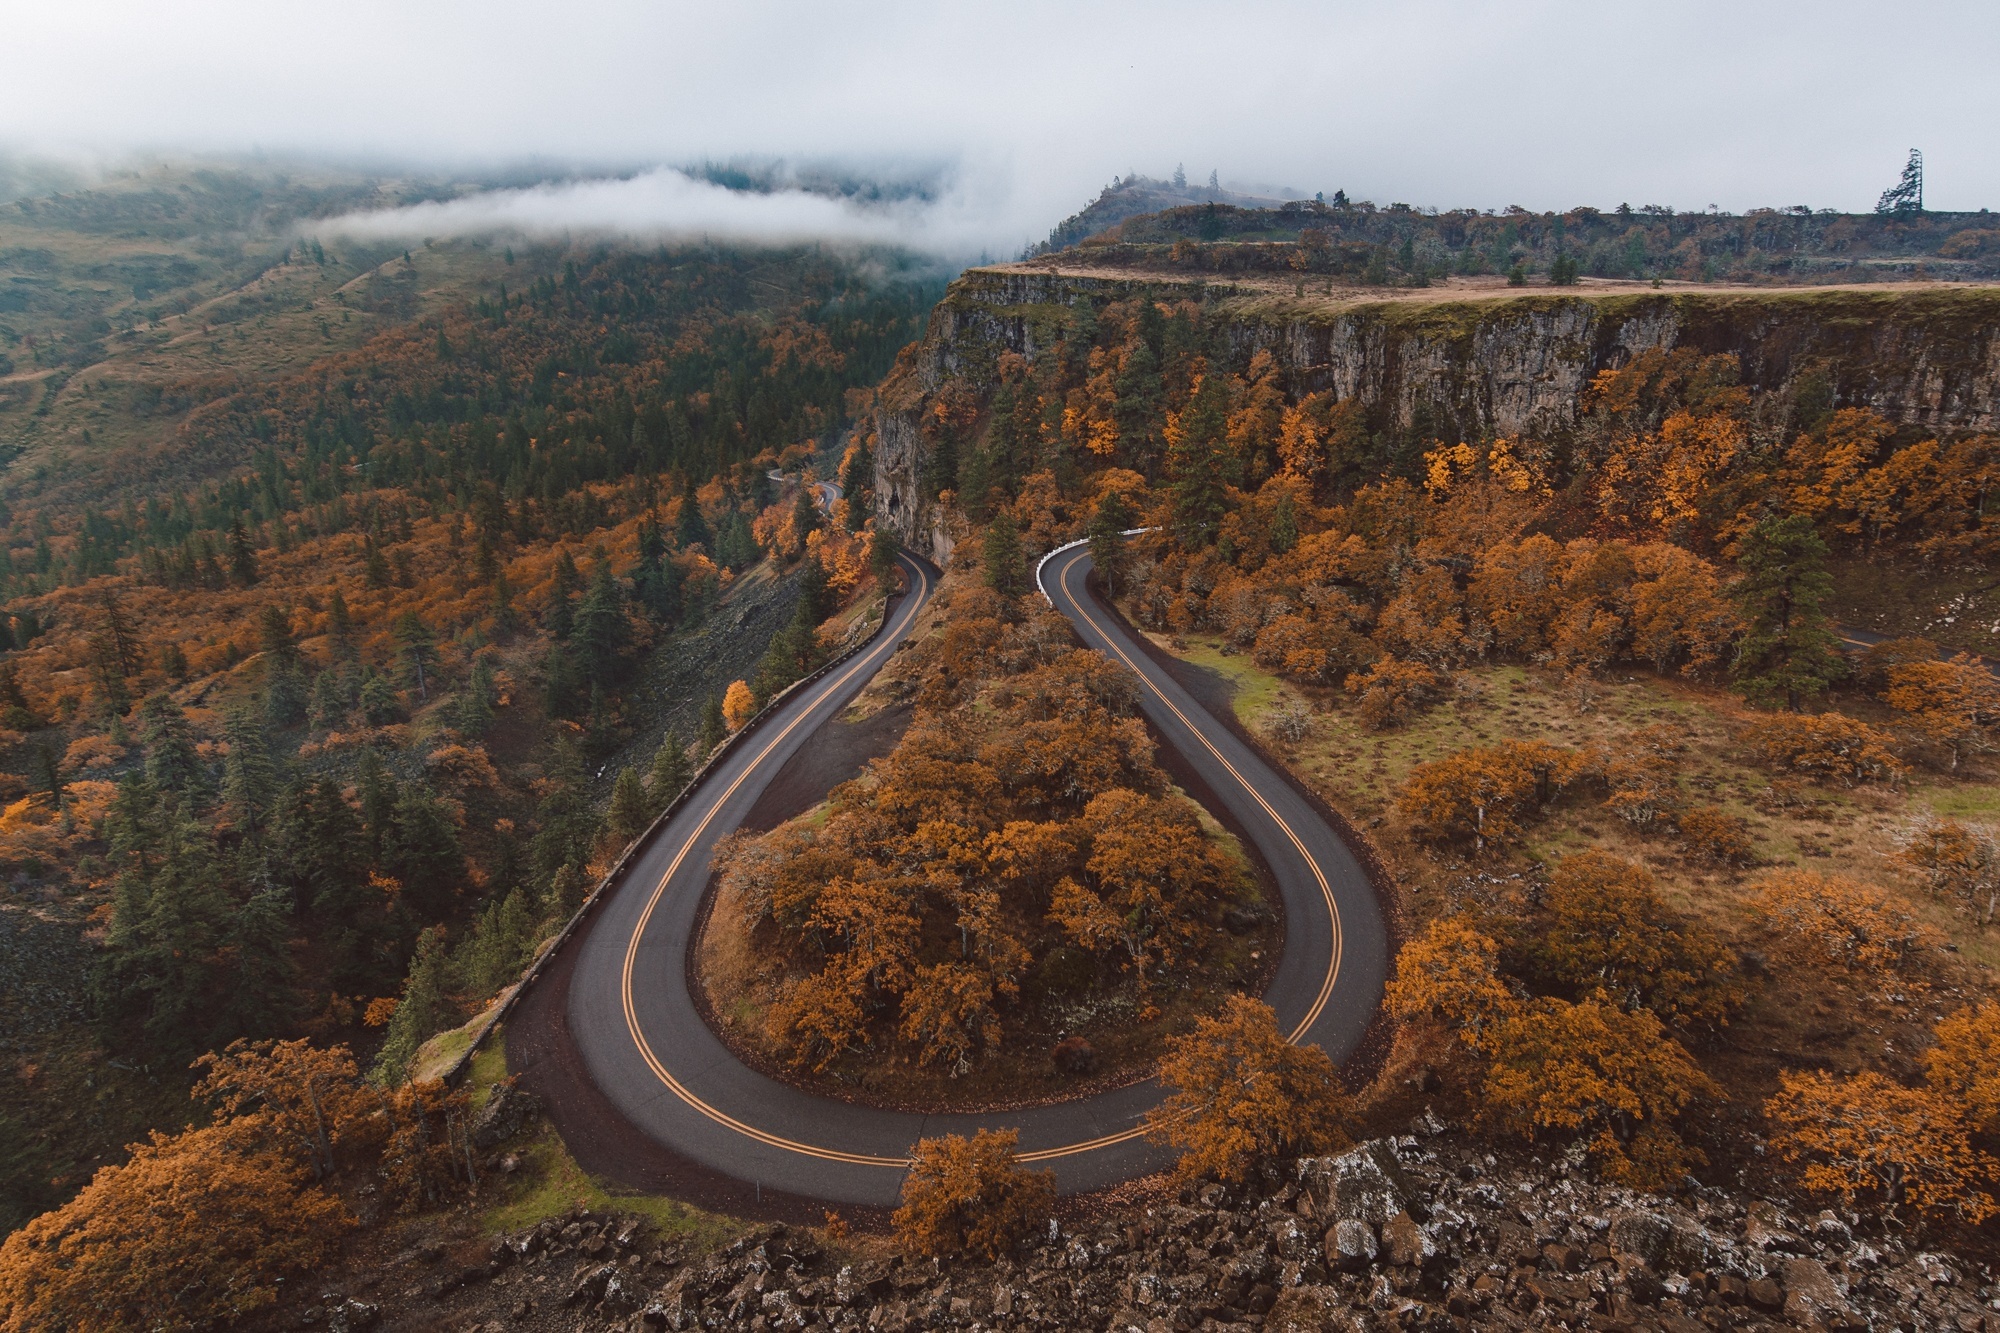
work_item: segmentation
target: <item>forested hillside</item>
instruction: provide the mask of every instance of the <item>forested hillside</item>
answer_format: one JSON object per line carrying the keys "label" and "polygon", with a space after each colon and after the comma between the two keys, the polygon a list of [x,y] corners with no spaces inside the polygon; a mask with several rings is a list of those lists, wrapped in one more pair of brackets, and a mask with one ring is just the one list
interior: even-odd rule
{"label": "forested hillside", "polygon": [[[964,561],[1015,531],[1032,555],[1088,536],[1104,590],[1191,673],[1235,700],[1239,719],[1378,843],[1411,932],[1388,995],[1397,1048],[1365,1102],[1387,1124],[1432,1092],[1501,1141],[1516,1136],[1640,1189],[1672,1192],[1689,1176],[1906,1210],[1941,1228],[1987,1218],[1999,1187],[1992,1108],[1963,1064],[2000,1018],[1988,995],[1999,776],[1982,756],[2000,744],[2000,691],[1989,663],[1908,631],[1984,647],[1993,630],[1967,607],[1991,580],[2000,449],[1968,397],[1969,421],[1857,390],[1893,379],[1909,326],[1886,297],[1835,356],[1799,340],[1746,375],[1746,357],[1700,344],[1690,308],[1649,342],[1602,339],[1568,409],[1506,429],[1420,410],[1457,363],[1402,350],[1401,397],[1370,396],[1388,377],[1336,333],[1334,364],[1312,359],[1309,319],[1274,333],[1263,307],[1189,285],[1023,276],[969,273],[883,391],[877,417],[877,514]],[[1486,374],[1505,348],[1506,303],[1410,314]],[[1916,590],[1896,637],[1860,653],[1835,621],[1889,568]],[[1925,296],[1942,353],[1979,365],[1994,333],[1986,292]],[[1785,318],[1778,299],[1735,308]]]}
{"label": "forested hillside", "polygon": [[[820,512],[798,471],[832,468],[853,415],[937,294],[893,255],[858,264],[809,250],[745,253],[710,248],[529,252],[494,259],[478,296],[272,379],[253,375],[205,403],[177,405],[168,430],[32,444],[5,484],[0,582],[8,615],[0,831],[9,918],[32,953],[10,954],[9,1053],[7,1223],[62,1200],[143,1128],[183,1121],[192,1058],[238,1039],[303,1036],[353,1044],[399,1075],[424,1039],[497,990],[730,725],[720,699],[661,702],[631,695],[643,660],[742,586],[803,578],[801,624],[776,643],[752,691],[772,693],[817,660],[817,621],[872,585],[860,514]],[[418,269],[398,256],[383,280]]]}
{"label": "forested hillside", "polygon": [[1453,275],[1494,274],[1571,285],[1580,277],[1747,282],[1768,284],[1990,278],[2000,269],[2000,219],[1988,213],[1933,213],[1919,209],[1848,215],[1804,206],[1752,210],[1742,215],[1682,210],[1655,204],[1538,212],[1521,208],[1440,210],[1349,200],[1344,194],[1278,204],[1136,178],[1110,187],[1091,206],[1062,224],[1026,258],[1203,273],[1277,272],[1302,279],[1334,277],[1376,286],[1425,286]]}

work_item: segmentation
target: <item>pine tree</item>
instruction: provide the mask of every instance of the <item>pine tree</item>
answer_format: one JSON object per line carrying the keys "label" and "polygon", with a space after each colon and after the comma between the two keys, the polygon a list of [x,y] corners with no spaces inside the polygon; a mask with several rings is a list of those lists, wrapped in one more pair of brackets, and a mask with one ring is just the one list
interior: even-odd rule
{"label": "pine tree", "polygon": [[719,696],[711,694],[704,703],[696,745],[697,753],[704,758],[712,754],[728,734]]}
{"label": "pine tree", "polygon": [[643,831],[651,821],[652,811],[638,772],[629,765],[621,770],[615,782],[607,816],[607,826],[612,838],[622,847]]}
{"label": "pine tree", "polygon": [[865,523],[867,511],[866,497],[872,484],[873,464],[871,452],[865,444],[857,442],[847,456],[841,477],[842,498],[847,502],[847,523],[850,531],[859,532]]}
{"label": "pine tree", "polygon": [[419,937],[403,992],[389,1023],[384,1042],[370,1077],[383,1086],[396,1086],[406,1081],[417,1053],[425,1041],[452,1024],[456,1017],[447,997],[447,954],[444,929],[440,926],[425,930]]}
{"label": "pine tree", "polygon": [[1234,456],[1226,441],[1228,399],[1226,386],[1217,375],[1206,376],[1185,410],[1169,423],[1166,465],[1174,535],[1185,550],[1212,545],[1227,509],[1227,486],[1230,481]]}
{"label": "pine tree", "polygon": [[545,626],[553,639],[560,642],[568,639],[572,631],[574,610],[573,598],[580,584],[580,578],[571,555],[565,550],[560,553],[556,562],[554,584],[544,618]]}
{"label": "pine tree", "polygon": [[265,831],[279,788],[278,776],[263,729],[247,710],[239,708],[229,712],[225,722],[225,738],[228,748],[224,764],[222,794],[231,822],[236,829],[253,837]]}
{"label": "pine tree", "polygon": [[1090,553],[1094,567],[1108,592],[1114,597],[1119,595],[1124,585],[1127,557],[1125,539],[1120,535],[1131,526],[1132,519],[1129,507],[1118,493],[1114,491],[1106,494],[1097,506],[1087,530]]}
{"label": "pine tree", "polygon": [[340,590],[336,588],[330,595],[328,603],[328,628],[336,656],[345,659],[351,658],[353,652],[354,626],[348,607]]}
{"label": "pine tree", "polygon": [[227,538],[230,562],[230,576],[239,586],[247,588],[255,585],[258,580],[258,572],[253,550],[242,520],[239,515],[232,522]]}
{"label": "pine tree", "polygon": [[168,694],[161,693],[148,697],[140,708],[142,742],[146,748],[145,770],[149,779],[162,788],[197,797],[206,789],[206,772],[196,748],[192,732],[182,709]]}
{"label": "pine tree", "polygon": [[435,636],[413,609],[404,611],[395,622],[394,632],[410,665],[411,676],[418,690],[419,698],[427,700],[427,669],[433,657]]}
{"label": "pine tree", "polygon": [[359,693],[359,705],[363,721],[370,726],[386,726],[405,720],[403,705],[387,678],[365,667]]}
{"label": "pine tree", "polygon": [[649,774],[651,808],[657,811],[666,807],[686,786],[691,775],[686,749],[677,730],[669,726],[654,757]]}
{"label": "pine tree", "polygon": [[871,535],[869,550],[870,569],[873,576],[886,590],[895,573],[897,549],[894,539],[886,530],[878,529]]}
{"label": "pine tree", "polygon": [[1029,575],[1019,530],[1010,515],[1002,511],[990,522],[982,542],[982,572],[986,584],[1004,597],[1014,597],[1026,593]]}
{"label": "pine tree", "polygon": [[796,605],[794,620],[798,624],[815,629],[837,608],[827,569],[817,557],[809,557],[801,565],[798,586],[799,599]]}
{"label": "pine tree", "polygon": [[1742,541],[1738,562],[1745,576],[1732,591],[1746,627],[1731,671],[1747,698],[1782,701],[1795,712],[1803,698],[1816,695],[1845,673],[1837,636],[1822,606],[1834,587],[1824,567],[1827,549],[1807,516],[1763,519]]}
{"label": "pine tree", "polygon": [[356,780],[360,822],[367,859],[378,862],[386,855],[394,819],[394,812],[401,795],[400,786],[382,764],[373,748],[363,749]]}
{"label": "pine tree", "polygon": [[336,668],[329,668],[318,673],[313,679],[308,697],[307,716],[309,724],[314,730],[323,731],[335,729],[343,723],[349,710],[348,693],[341,679],[341,674]]}
{"label": "pine tree", "polygon": [[467,737],[476,739],[483,735],[494,719],[497,688],[494,669],[490,657],[483,654],[474,659],[465,687],[458,698],[455,721],[457,728]]}
{"label": "pine tree", "polygon": [[415,781],[401,788],[391,814],[384,859],[389,869],[402,884],[406,901],[420,919],[435,921],[450,916],[463,880],[465,867],[454,822],[433,793]]}
{"label": "pine tree", "polygon": [[815,498],[816,494],[814,487],[808,483],[801,483],[796,497],[792,516],[794,537],[803,549],[806,538],[812,533],[820,530],[823,525],[822,517]]}
{"label": "pine tree", "polygon": [[231,962],[223,1027],[226,1038],[258,1036],[288,1031],[300,1019],[291,896],[280,888],[268,887],[254,894],[236,911],[227,936],[227,955]]}
{"label": "pine tree", "polygon": [[569,636],[572,650],[576,653],[586,679],[594,685],[612,685],[623,671],[625,654],[630,642],[630,627],[626,620],[622,595],[612,575],[608,561],[600,559],[596,564],[590,588],[575,609]]}
{"label": "pine tree", "polygon": [[565,740],[558,743],[550,767],[551,787],[536,809],[537,830],[531,849],[534,871],[538,877],[551,877],[566,863],[581,865],[587,862],[598,838],[599,820],[588,799],[582,756],[574,744]]}

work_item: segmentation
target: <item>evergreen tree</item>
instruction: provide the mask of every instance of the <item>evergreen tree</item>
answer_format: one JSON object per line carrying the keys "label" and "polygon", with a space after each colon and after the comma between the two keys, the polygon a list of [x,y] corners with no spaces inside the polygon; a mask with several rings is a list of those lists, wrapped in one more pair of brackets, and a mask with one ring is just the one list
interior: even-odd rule
{"label": "evergreen tree", "polygon": [[147,698],[140,708],[141,739],[146,749],[145,770],[148,777],[161,788],[181,792],[195,799],[207,788],[206,774],[184,711],[168,694],[158,693]]}
{"label": "evergreen tree", "polygon": [[1299,535],[1292,495],[1288,491],[1281,494],[1274,512],[1270,533],[1270,539],[1273,549],[1282,554],[1290,551],[1297,543]]}
{"label": "evergreen tree", "polygon": [[865,522],[867,511],[866,498],[872,485],[873,465],[871,452],[865,444],[857,443],[846,458],[841,477],[842,498],[847,502],[847,523],[850,531],[860,532]]}
{"label": "evergreen tree", "polygon": [[[102,615],[103,635],[110,649],[120,675],[126,677],[137,675],[143,670],[145,657],[135,629],[117,597],[111,590],[105,589],[99,593],[98,601]],[[19,646],[27,646],[24,640]]]}
{"label": "evergreen tree", "polygon": [[727,736],[728,732],[719,697],[712,693],[704,702],[696,744],[697,753],[704,759],[711,755]]}
{"label": "evergreen tree", "polygon": [[227,935],[227,955],[231,961],[223,1026],[228,1039],[288,1033],[301,1017],[291,898],[282,888],[266,886],[236,910]]}
{"label": "evergreen tree", "polygon": [[457,701],[454,724],[468,738],[479,739],[494,720],[497,687],[493,665],[489,656],[482,654],[474,659],[464,688]]}
{"label": "evergreen tree", "polygon": [[539,804],[536,812],[537,832],[530,847],[534,872],[538,878],[550,878],[565,864],[583,865],[588,861],[598,837],[599,821],[589,802],[581,754],[572,742],[558,741],[550,768],[551,786]]}
{"label": "evergreen tree", "polygon": [[464,878],[464,863],[454,823],[434,794],[417,782],[403,786],[395,801],[385,842],[384,859],[389,870],[403,885],[404,899],[420,920],[439,921],[450,915]]}
{"label": "evergreen tree", "polygon": [[1838,637],[1822,606],[1834,587],[1825,567],[1827,549],[1807,516],[1766,517],[1743,540],[1737,561],[1745,575],[1732,591],[1746,627],[1731,671],[1746,696],[1756,700],[1781,700],[1796,712],[1802,699],[1819,693],[1845,673],[1845,665],[1838,650]]}
{"label": "evergreen tree", "polygon": [[352,659],[354,645],[354,626],[348,607],[340,590],[336,588],[328,599],[328,628],[336,656],[344,660]]}
{"label": "evergreen tree", "polygon": [[378,861],[385,856],[393,826],[395,808],[401,796],[400,786],[382,764],[372,747],[362,751],[356,782],[360,824],[367,860]]}
{"label": "evergreen tree", "polygon": [[1114,491],[1106,494],[1098,505],[1087,530],[1092,561],[1102,583],[1111,596],[1116,597],[1122,593],[1127,565],[1127,545],[1121,534],[1132,525],[1130,508],[1119,494]]}
{"label": "evergreen tree", "polygon": [[797,623],[815,629],[835,611],[836,603],[828,572],[818,557],[808,557],[801,565],[798,586],[799,599],[796,605],[794,618]]}
{"label": "evergreen tree", "polygon": [[402,995],[390,1020],[371,1078],[383,1086],[397,1086],[409,1078],[413,1062],[424,1041],[453,1024],[457,1016],[446,995],[448,958],[443,926],[426,929],[419,937]]}
{"label": "evergreen tree", "polygon": [[296,667],[299,660],[299,652],[292,628],[290,614],[285,608],[272,604],[264,607],[259,616],[259,633],[260,651],[272,660],[274,666]]}
{"label": "evergreen tree", "polygon": [[1174,535],[1182,547],[1189,550],[1213,544],[1227,507],[1227,486],[1232,479],[1233,452],[1227,448],[1226,434],[1228,403],[1227,388],[1218,376],[1208,375],[1171,429],[1166,463]]}
{"label": "evergreen tree", "polygon": [[651,823],[652,811],[638,773],[633,767],[622,768],[615,781],[606,821],[611,836],[621,846],[627,844]]}
{"label": "evergreen tree", "polygon": [[225,738],[228,748],[224,763],[222,795],[232,825],[245,835],[258,836],[266,830],[279,788],[278,774],[262,727],[246,709],[238,708],[228,714],[225,721]]}
{"label": "evergreen tree", "polygon": [[309,714],[311,691],[303,672],[296,664],[286,665],[274,661],[274,669],[267,675],[264,703],[265,718],[271,726],[282,729],[295,727],[306,721]]}
{"label": "evergreen tree", "polygon": [[[686,484],[676,516],[675,533],[676,543],[681,550],[688,551],[698,547],[716,556],[716,540],[702,514],[690,478]],[[717,563],[727,563],[719,558]]]}
{"label": "evergreen tree", "polygon": [[794,535],[802,547],[807,537],[822,528],[823,520],[816,498],[816,491],[810,483],[801,483],[797,493],[792,514]]}
{"label": "evergreen tree", "polygon": [[1001,511],[988,525],[982,544],[982,571],[986,584],[1004,597],[1016,597],[1027,591],[1029,573],[1018,527],[1010,515]]}
{"label": "evergreen tree", "polygon": [[734,571],[739,571],[757,562],[761,555],[748,522],[741,513],[732,512],[728,517],[716,547],[715,558],[717,563]]}
{"label": "evergreen tree", "polygon": [[886,589],[895,572],[897,548],[895,540],[884,530],[878,529],[871,534],[869,549],[869,561],[872,576]]}
{"label": "evergreen tree", "polygon": [[526,893],[517,887],[504,897],[491,900],[481,914],[470,938],[462,949],[464,957],[456,968],[465,991],[482,1001],[517,981],[535,943],[536,927],[535,915]]}
{"label": "evergreen tree", "polygon": [[612,685],[622,672],[630,638],[630,627],[626,620],[622,597],[607,560],[596,562],[590,587],[575,610],[570,631],[570,646],[577,657],[585,678],[593,685]]}
{"label": "evergreen tree", "polygon": [[676,729],[669,727],[654,757],[650,771],[650,804],[654,810],[664,809],[686,786],[692,775],[686,749]]}
{"label": "evergreen tree", "polygon": [[228,535],[228,547],[230,562],[230,576],[240,587],[249,588],[258,582],[258,572],[253,550],[240,515],[233,520]]}
{"label": "evergreen tree", "polygon": [[581,583],[579,574],[569,553],[565,549],[559,555],[556,563],[554,581],[549,603],[544,615],[544,624],[553,639],[559,642],[567,640],[572,630],[574,613],[573,598]]}
{"label": "evergreen tree", "polygon": [[386,726],[402,721],[406,716],[401,702],[394,688],[387,679],[369,668],[365,668],[359,691],[359,706],[363,721],[370,726]]}
{"label": "evergreen tree", "polygon": [[404,611],[395,622],[394,633],[409,664],[411,677],[421,699],[427,700],[427,670],[433,658],[435,636],[413,609]]}
{"label": "evergreen tree", "polygon": [[314,730],[323,731],[335,729],[344,723],[349,709],[348,692],[343,683],[339,669],[329,667],[315,675],[308,697],[307,716],[309,724]]}

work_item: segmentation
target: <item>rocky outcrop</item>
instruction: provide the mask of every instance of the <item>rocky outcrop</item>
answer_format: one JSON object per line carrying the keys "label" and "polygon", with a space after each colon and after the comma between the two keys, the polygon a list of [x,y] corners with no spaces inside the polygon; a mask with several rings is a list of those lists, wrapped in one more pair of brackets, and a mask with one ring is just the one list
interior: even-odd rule
{"label": "rocky outcrop", "polygon": [[1809,370],[1828,378],[1839,405],[1870,405],[1896,422],[1938,431],[2000,429],[2000,289],[1815,290],[1536,292],[1465,300],[1292,298],[1212,283],[1110,273],[1087,275],[1008,265],[971,270],[957,280],[934,312],[918,353],[886,397],[875,462],[878,513],[906,543],[937,558],[948,557],[952,534],[922,494],[926,444],[918,425],[923,398],[955,379],[984,394],[1005,351],[1034,359],[1108,303],[1142,295],[1200,302],[1209,318],[1221,321],[1239,369],[1260,349],[1273,354],[1296,392],[1328,391],[1365,403],[1379,430],[1443,437],[1529,434],[1558,439],[1575,423],[1579,396],[1594,374],[1650,348],[1689,347],[1738,355],[1748,385],[1783,389]]}
{"label": "rocky outcrop", "polygon": [[[1072,1228],[1053,1223],[1010,1259],[991,1265],[841,1254],[810,1234],[767,1225],[706,1256],[653,1236],[639,1220],[578,1212],[493,1241],[484,1259],[405,1286],[401,1302],[383,1301],[383,1329],[434,1327],[655,1330],[849,1329],[885,1333],[978,1328],[1163,1333],[1230,1328],[1325,1330],[1572,1328],[1676,1330],[1791,1328],[1976,1330],[2000,1328],[2000,1290],[1982,1269],[1949,1255],[1922,1252],[1874,1219],[1798,1210],[1699,1188],[1665,1200],[1604,1185],[1567,1165],[1498,1160],[1428,1119],[1424,1135],[1372,1141],[1245,1194],[1211,1185],[1172,1204],[1136,1209]],[[306,1325],[355,1305],[327,1294]]]}

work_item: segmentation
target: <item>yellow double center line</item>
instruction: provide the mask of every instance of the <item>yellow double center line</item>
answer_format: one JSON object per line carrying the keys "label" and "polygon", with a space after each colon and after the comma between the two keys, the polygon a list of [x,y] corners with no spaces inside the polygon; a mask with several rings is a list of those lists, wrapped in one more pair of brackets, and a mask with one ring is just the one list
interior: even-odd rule
{"label": "yellow double center line", "polygon": [[1333,936],[1328,968],[1313,1005],[1286,1038],[1296,1044],[1319,1018],[1330,999],[1340,968],[1344,934],[1339,909],[1326,874],[1297,833],[1243,774],[1172,701],[1090,613],[1068,578],[1079,557],[1072,557],[1062,565],[1057,580],[1079,616],[1091,626],[1118,657],[1132,670],[1227,771],[1235,778],[1291,842],[1314,875],[1328,911]]}
{"label": "yellow double center line", "polygon": [[[638,1017],[634,997],[634,974],[639,946],[666,888],[729,798],[812,712],[809,706],[777,733],[724,791],[710,803],[707,813],[684,841],[654,888],[629,938],[622,973],[622,1002],[630,1034],[642,1058],[661,1083],[690,1107],[710,1120],[765,1145],[832,1162],[899,1169],[908,1168],[911,1159],[840,1151],[805,1143],[760,1129],[711,1105],[678,1080],[652,1050]],[[1135,664],[1087,611],[1065,580],[1063,585],[1077,611],[1148,687],[1244,787],[1280,827],[1312,868],[1329,908],[1334,936],[1330,967],[1314,1006],[1287,1039],[1296,1042],[1318,1017],[1330,996],[1339,968],[1342,936],[1338,911],[1325,875],[1294,831],[1176,705]],[[1020,1153],[1021,1162],[1041,1162],[1075,1155],[1133,1140],[1146,1132],[1144,1125],[1060,1147]],[[877,655],[871,652],[837,677],[826,692],[831,693],[873,664]],[[919,589],[909,604],[920,608],[929,590],[928,576],[918,568]],[[1064,580],[1075,562],[1074,556],[1063,568]]]}

